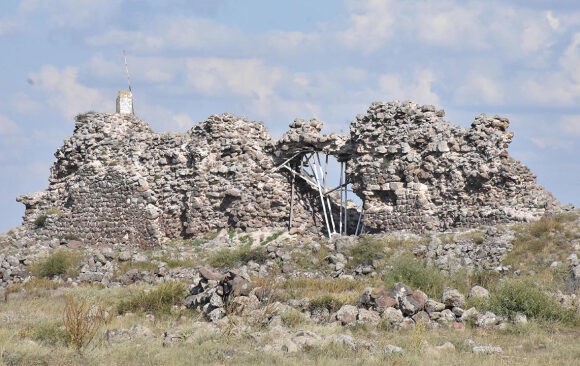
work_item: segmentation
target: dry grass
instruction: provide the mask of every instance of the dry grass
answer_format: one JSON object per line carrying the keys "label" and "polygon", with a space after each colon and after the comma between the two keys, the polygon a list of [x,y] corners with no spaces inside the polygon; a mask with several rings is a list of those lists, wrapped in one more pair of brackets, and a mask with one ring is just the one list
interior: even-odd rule
{"label": "dry grass", "polygon": [[99,305],[92,304],[85,299],[76,299],[69,294],[66,298],[63,313],[63,324],[71,343],[79,354],[91,343],[100,327],[107,321],[108,316],[104,308]]}
{"label": "dry grass", "polygon": [[[384,331],[370,326],[358,329],[340,328],[316,325],[311,322],[302,322],[300,313],[285,314],[282,318],[285,325],[311,331],[324,338],[341,333],[351,334],[360,346],[356,349],[330,342],[304,348],[301,352],[293,354],[273,351],[265,352],[261,348],[279,338],[268,326],[237,331],[202,329],[196,325],[194,315],[184,317],[179,313],[151,322],[139,313],[115,317],[101,327],[95,334],[92,345],[80,355],[63,341],[63,324],[53,319],[61,319],[63,307],[68,297],[55,290],[43,299],[21,297],[0,304],[0,352],[3,364],[10,365],[156,365],[190,365],[193,359],[198,364],[272,365],[415,365],[419,364],[442,365],[573,365],[580,357],[580,350],[577,344],[580,333],[578,329],[543,325],[533,322],[522,328],[511,328],[504,331],[485,331],[470,328],[460,331],[445,328],[434,330],[419,327],[400,331]],[[68,289],[66,294],[104,304],[117,302],[125,295],[122,289],[87,288]],[[131,341],[108,343],[104,335],[112,329],[129,329],[139,324],[150,329],[154,337],[139,337]],[[504,351],[502,355],[488,356],[474,354],[463,344],[468,337],[480,344],[500,346]],[[162,347],[163,333],[177,326],[187,331],[187,338],[169,347]],[[337,290],[352,291],[358,286],[350,282],[332,281],[321,285]],[[398,345],[405,350],[404,356],[387,356],[381,350],[388,344]],[[433,348],[447,341],[455,345],[455,351],[445,352]],[[306,285],[308,294],[314,290],[316,281],[302,281],[294,285]],[[374,343],[374,350],[363,346],[368,343]]]}

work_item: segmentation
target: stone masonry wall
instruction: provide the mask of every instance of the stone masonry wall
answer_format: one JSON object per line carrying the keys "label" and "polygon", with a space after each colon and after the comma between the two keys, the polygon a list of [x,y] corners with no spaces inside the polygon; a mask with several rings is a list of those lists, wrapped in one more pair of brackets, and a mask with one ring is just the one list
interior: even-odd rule
{"label": "stone masonry wall", "polygon": [[[468,130],[454,126],[443,120],[444,113],[431,106],[421,106],[410,102],[372,103],[366,115],[360,116],[352,123],[349,135],[321,134],[322,122],[315,120],[295,120],[280,141],[274,141],[262,123],[249,121],[229,114],[213,115],[184,133],[154,133],[147,124],[130,114],[90,113],[77,117],[74,133],[56,152],[47,190],[19,197],[26,209],[21,232],[24,240],[79,240],[89,243],[131,243],[146,247],[155,245],[168,238],[183,238],[224,229],[284,229],[288,227],[291,196],[291,173],[278,167],[282,162],[297,163],[302,152],[317,151],[334,155],[338,161],[347,162],[347,178],[364,204],[363,224],[367,232],[384,232],[393,230],[436,231],[503,222],[533,220],[558,207],[557,201],[535,182],[535,177],[527,168],[509,157],[506,150],[513,136],[507,129],[509,122],[504,118],[480,115]],[[303,182],[297,180],[292,226],[308,232],[322,232],[324,228],[318,192]],[[336,195],[331,195],[332,205],[336,205]],[[349,215],[359,216],[355,209]]]}
{"label": "stone masonry wall", "polygon": [[553,196],[536,183],[535,176],[523,165],[509,157],[507,150],[513,136],[513,132],[507,131],[510,122],[504,117],[479,115],[468,130],[452,125],[443,119],[444,111],[436,109],[432,106],[422,106],[409,102],[373,103],[364,116],[358,116],[351,126],[350,143],[354,152],[348,170],[354,191],[363,199],[365,211],[364,224],[369,232],[382,232],[392,230],[427,231],[538,219],[548,210],[554,209],[558,204]]}

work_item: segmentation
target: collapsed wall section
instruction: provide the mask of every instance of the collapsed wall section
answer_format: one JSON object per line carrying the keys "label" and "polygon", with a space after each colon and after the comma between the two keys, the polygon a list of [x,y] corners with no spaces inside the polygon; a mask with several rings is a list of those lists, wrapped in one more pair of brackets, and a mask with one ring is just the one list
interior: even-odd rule
{"label": "collapsed wall section", "polygon": [[354,189],[364,200],[364,224],[369,232],[381,232],[393,230],[427,231],[537,219],[549,209],[559,205],[553,196],[536,183],[534,175],[524,166],[509,157],[507,149],[514,133],[507,131],[510,122],[504,117],[479,115],[468,130],[448,123],[443,118],[445,113],[430,106],[421,106],[411,102],[392,102],[388,103],[373,103],[365,115],[358,116],[351,126],[350,143],[354,152],[348,172]]}
{"label": "collapsed wall section", "polygon": [[[192,162],[192,168],[196,173],[192,183],[192,190],[187,194],[188,210],[185,216],[188,235],[195,235],[224,228],[254,229],[263,228],[287,228],[290,208],[290,195],[288,177],[275,169],[273,156],[274,142],[263,124],[249,121],[229,114],[214,115],[188,131],[188,153]],[[304,225],[313,228],[312,220],[303,204],[297,203],[296,212]]]}

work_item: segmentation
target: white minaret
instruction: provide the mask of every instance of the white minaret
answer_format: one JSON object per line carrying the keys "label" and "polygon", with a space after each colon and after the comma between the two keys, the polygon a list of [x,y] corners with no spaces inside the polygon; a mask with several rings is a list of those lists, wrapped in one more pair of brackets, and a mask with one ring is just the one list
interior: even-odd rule
{"label": "white minaret", "polygon": [[122,90],[118,92],[118,96],[116,100],[116,112],[122,114],[133,114],[133,104],[132,93],[129,89],[129,91],[125,90]]}
{"label": "white minaret", "polygon": [[118,96],[116,102],[116,112],[120,114],[134,114],[133,99],[130,79],[127,61],[125,50],[123,50],[123,55],[128,85],[128,90],[122,90],[118,92]]}

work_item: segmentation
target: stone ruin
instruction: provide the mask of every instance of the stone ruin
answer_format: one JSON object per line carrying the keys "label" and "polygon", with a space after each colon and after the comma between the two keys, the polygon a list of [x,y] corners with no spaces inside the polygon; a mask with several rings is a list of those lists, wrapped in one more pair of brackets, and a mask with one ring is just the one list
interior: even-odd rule
{"label": "stone ruin", "polygon": [[[287,229],[293,232],[356,234],[405,230],[413,232],[439,231],[537,219],[560,206],[555,198],[538,184],[530,170],[506,153],[514,133],[507,130],[510,121],[497,116],[479,115],[468,130],[443,120],[444,112],[429,105],[422,106],[411,102],[375,102],[352,122],[348,135],[322,134],[322,122],[295,120],[279,141],[274,140],[262,124],[228,114],[213,115],[184,133],[157,133],[131,113],[89,113],[77,116],[74,132],[55,153],[56,161],[51,169],[48,190],[17,197],[26,207],[21,233],[24,241],[60,239],[65,241],[78,240],[87,243],[129,243],[149,248],[171,238],[186,238],[224,229]],[[319,157],[334,156],[344,169],[338,189],[330,189],[318,183],[326,179],[326,172],[306,169]],[[346,198],[347,186],[363,201],[361,208]]]}

